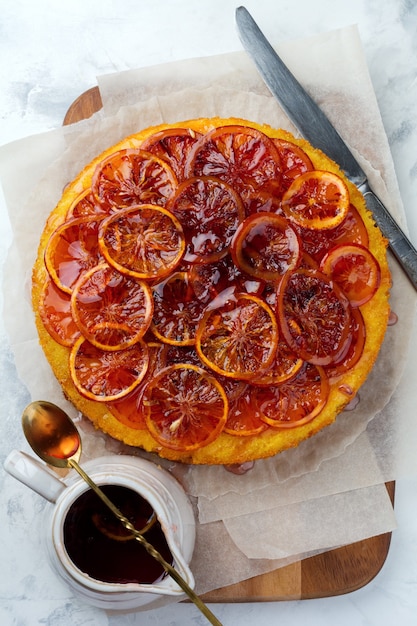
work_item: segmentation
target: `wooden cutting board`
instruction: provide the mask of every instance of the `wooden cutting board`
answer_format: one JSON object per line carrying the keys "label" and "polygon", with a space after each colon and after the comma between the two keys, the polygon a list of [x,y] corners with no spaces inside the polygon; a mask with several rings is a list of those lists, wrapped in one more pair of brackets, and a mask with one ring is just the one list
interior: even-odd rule
{"label": "wooden cutting board", "polygon": [[[205,594],[204,598],[206,602],[274,601],[282,600],[308,599],[340,595],[354,591],[366,585],[378,574],[386,559],[390,547],[391,533],[387,533],[320,554],[260,576],[223,588]],[[78,97],[69,108],[64,119],[64,126],[88,118],[102,107],[101,96],[98,87],[93,87]],[[385,484],[392,502],[394,502],[395,482]]]}

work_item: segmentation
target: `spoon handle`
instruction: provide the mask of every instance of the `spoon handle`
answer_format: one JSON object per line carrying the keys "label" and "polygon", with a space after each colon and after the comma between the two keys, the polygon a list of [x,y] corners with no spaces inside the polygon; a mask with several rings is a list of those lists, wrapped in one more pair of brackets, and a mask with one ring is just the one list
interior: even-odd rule
{"label": "spoon handle", "polygon": [[160,563],[165,570],[187,595],[190,599],[199,609],[213,626],[223,626],[220,622],[201,599],[188,584],[174,567],[163,558],[162,556],[131,523],[115,505],[111,501],[95,482],[91,478],[78,464],[74,459],[68,459],[68,465],[78,472],[79,474],[104,503],[120,521],[124,526],[128,530],[133,534],[135,539],[146,549],[148,553]]}

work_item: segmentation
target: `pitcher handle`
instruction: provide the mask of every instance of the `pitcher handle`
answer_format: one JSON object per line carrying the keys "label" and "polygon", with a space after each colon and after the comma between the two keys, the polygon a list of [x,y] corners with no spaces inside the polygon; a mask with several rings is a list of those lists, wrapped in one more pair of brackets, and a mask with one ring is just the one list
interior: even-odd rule
{"label": "pitcher handle", "polygon": [[59,479],[55,473],[44,464],[25,453],[14,449],[7,457],[4,462],[4,469],[12,476],[24,484],[49,501],[55,503],[60,494],[61,494],[67,486]]}

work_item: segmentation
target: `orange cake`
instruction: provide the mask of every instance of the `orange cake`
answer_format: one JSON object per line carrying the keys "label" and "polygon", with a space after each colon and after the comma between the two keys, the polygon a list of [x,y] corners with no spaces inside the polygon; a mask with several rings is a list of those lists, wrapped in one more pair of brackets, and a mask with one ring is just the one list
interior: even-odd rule
{"label": "orange cake", "polygon": [[41,346],[66,397],[101,430],[117,439],[169,459],[195,464],[233,464],[268,457],[299,444],[333,422],[346,405],[352,402],[372,368],[384,338],[389,316],[390,275],[386,255],[386,243],[365,205],[362,195],[326,155],[286,132],[239,119],[200,119],[149,128],[134,134],[97,156],[67,187],[44,227],[33,272],[33,305]]}

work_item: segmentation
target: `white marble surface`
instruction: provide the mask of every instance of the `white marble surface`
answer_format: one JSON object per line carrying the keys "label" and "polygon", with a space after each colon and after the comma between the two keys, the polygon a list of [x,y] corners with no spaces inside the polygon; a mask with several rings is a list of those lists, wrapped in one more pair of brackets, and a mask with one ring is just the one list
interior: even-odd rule
{"label": "white marble surface", "polygon": [[[83,91],[96,84],[96,75],[180,59],[222,53],[241,49],[234,23],[234,10],[238,3],[230,0],[122,0],[75,0],[65,4],[55,0],[2,0],[0,18],[0,145],[59,126],[69,105]],[[357,23],[363,42],[373,83],[392,152],[412,241],[417,242],[417,0],[300,0],[296,3],[285,0],[247,0],[246,5],[268,36],[274,40],[294,39]],[[177,605],[142,614],[115,617],[78,602],[50,571],[41,542],[43,501],[0,469],[0,621],[3,626],[79,626],[90,624],[100,626],[157,625],[203,625],[207,622],[192,605]],[[213,610],[225,626],[262,624],[315,625],[411,626],[417,622],[417,476],[411,476],[397,481],[395,510],[398,523],[386,563],[374,581],[353,594],[320,600],[278,603],[213,605]],[[29,399],[26,390],[17,378],[2,319],[0,325],[0,463],[12,448],[26,448],[19,427],[19,415]],[[0,264],[4,261],[11,236],[5,207],[0,196]]]}

